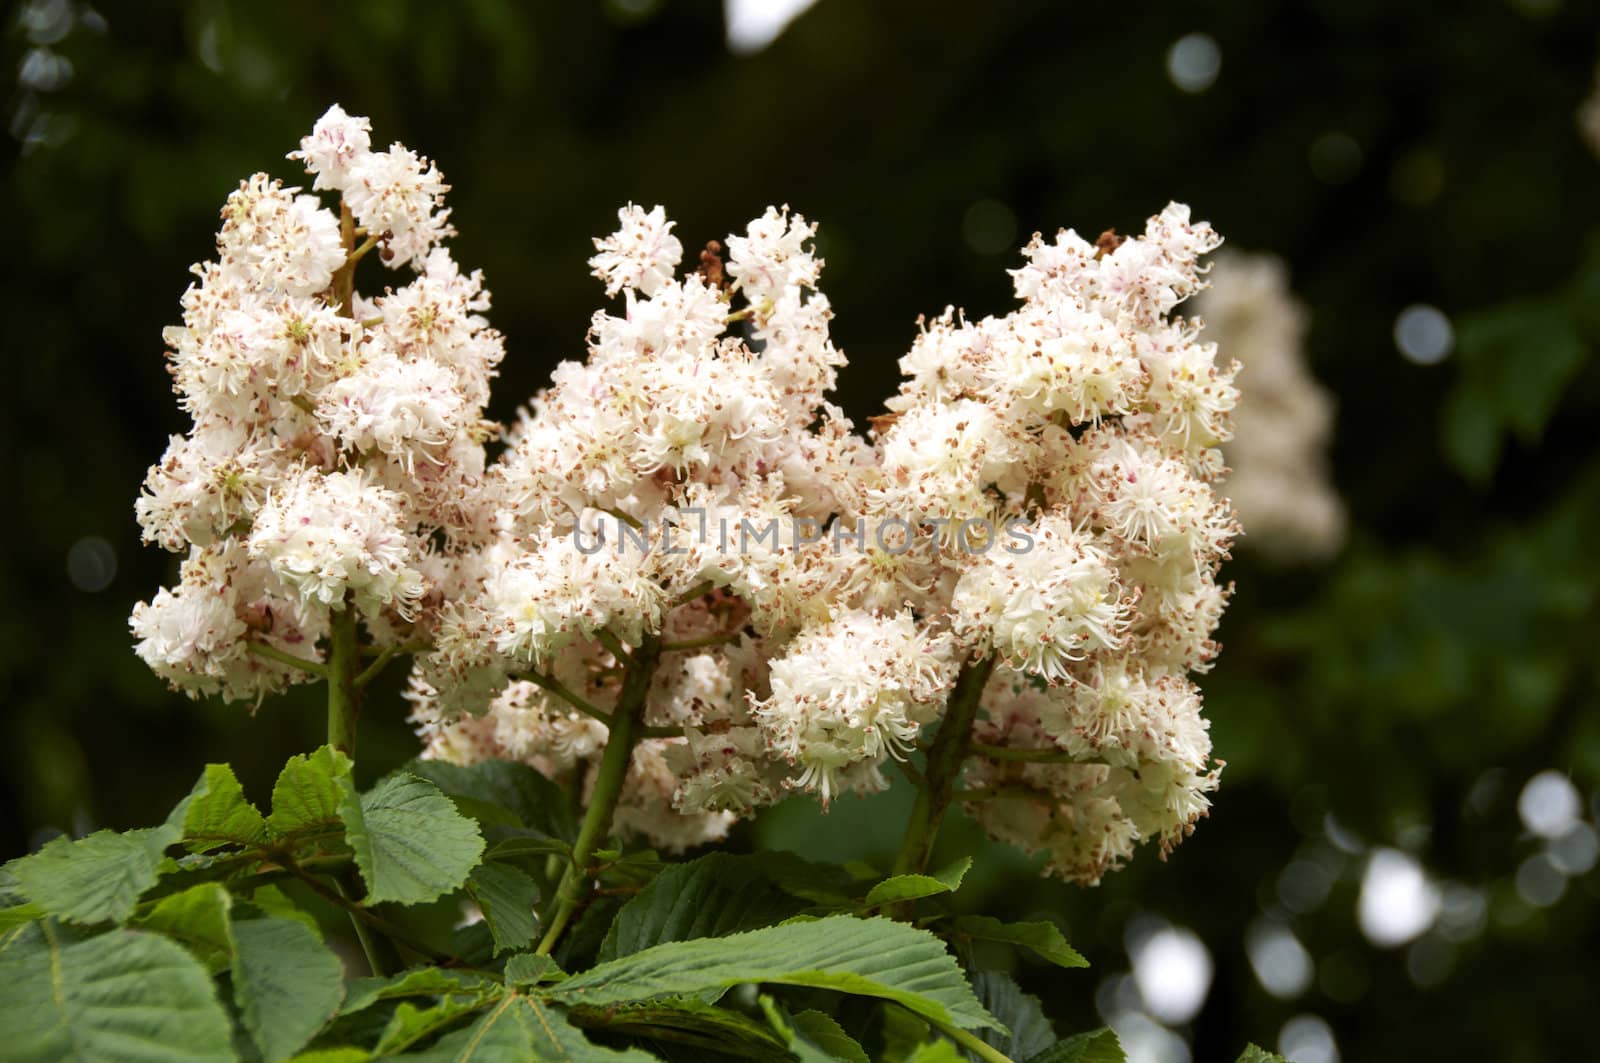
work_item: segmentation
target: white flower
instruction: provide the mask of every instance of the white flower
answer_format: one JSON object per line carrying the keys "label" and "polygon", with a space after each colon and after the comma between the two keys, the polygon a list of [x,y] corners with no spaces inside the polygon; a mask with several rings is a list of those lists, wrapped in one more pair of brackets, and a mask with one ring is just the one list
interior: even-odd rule
{"label": "white flower", "polygon": [[1115,573],[1104,552],[1057,517],[1046,516],[1029,529],[1026,550],[1017,539],[1017,553],[1005,541],[981,555],[956,585],[952,600],[954,632],[970,644],[992,650],[1012,666],[1056,683],[1068,677],[1067,665],[1096,650],[1117,648],[1126,618]]}
{"label": "white flower", "polygon": [[817,627],[804,630],[771,665],[771,697],[751,704],[774,752],[802,768],[793,785],[820,793],[825,803],[839,790],[839,773],[860,761],[876,763],[888,756],[900,757],[923,725],[936,717],[941,698],[952,683],[955,669],[948,636],[932,636],[920,629],[907,611],[888,617],[854,611]]}
{"label": "white flower", "polygon": [[413,565],[409,540],[400,526],[400,497],[354,472],[323,473],[304,468],[275,489],[262,508],[249,535],[250,556],[266,561],[275,573],[307,603],[340,610],[348,593],[365,613],[389,606],[405,617],[412,612],[424,589],[422,576]]}
{"label": "white flower", "polygon": [[555,536],[527,551],[506,549],[504,562],[493,567],[485,586],[485,604],[495,624],[494,649],[507,657],[542,664],[575,641],[589,639],[602,629],[611,631],[628,644],[638,644],[644,633],[658,628],[664,591],[648,574],[649,555],[630,539],[623,539],[618,523],[610,520]]}
{"label": "white flower", "polygon": [[435,164],[397,143],[388,150],[357,156],[349,167],[343,195],[358,224],[370,234],[385,236],[385,262],[394,267],[424,261],[435,244],[455,233],[447,221],[451,210],[442,207],[443,194],[449,190]]}
{"label": "white flower", "polygon": [[756,309],[759,316],[764,316],[763,304],[775,303],[786,289],[814,286],[822,265],[805,245],[815,235],[816,225],[808,225],[802,216],[789,214],[788,209],[769,207],[762,217],[749,223],[745,236],[729,236],[727,271]]}
{"label": "white flower", "polygon": [[366,453],[375,449],[397,459],[410,472],[418,461],[442,463],[442,452],[466,425],[466,402],[456,389],[457,375],[448,367],[426,357],[408,362],[393,353],[382,353],[368,361],[354,373],[339,380],[324,391],[317,407],[317,416],[344,445]]}
{"label": "white flower", "polygon": [[179,586],[160,590],[150,602],[135,605],[129,626],[137,641],[136,652],[154,672],[191,697],[219,693],[227,700],[257,700],[290,682],[304,681],[308,675],[249,653],[247,635],[290,654],[315,661],[314,643],[319,631],[317,623],[299,616],[291,603],[275,599],[266,571],[252,564],[232,541],[193,550],[182,566]]}
{"label": "white flower", "polygon": [[287,158],[304,162],[307,172],[315,175],[313,188],[317,190],[343,190],[349,182],[351,166],[370,152],[370,119],[349,116],[339,104],[333,104],[316,123],[311,134],[301,140],[299,150],[288,154]]}
{"label": "white flower", "polygon": [[620,229],[609,238],[593,240],[597,254],[588,261],[593,274],[606,282],[606,295],[613,296],[624,287],[634,289],[646,296],[652,296],[670,280],[681,259],[683,246],[671,232],[674,224],[666,218],[665,209],[658,205],[648,212],[630,203],[618,212]]}
{"label": "white flower", "polygon": [[302,195],[263,174],[255,174],[230,196],[223,210],[224,223],[216,241],[223,269],[232,279],[260,291],[302,296],[314,295],[328,287],[334,271],[342,265],[346,257],[340,238],[338,219],[312,196]]}

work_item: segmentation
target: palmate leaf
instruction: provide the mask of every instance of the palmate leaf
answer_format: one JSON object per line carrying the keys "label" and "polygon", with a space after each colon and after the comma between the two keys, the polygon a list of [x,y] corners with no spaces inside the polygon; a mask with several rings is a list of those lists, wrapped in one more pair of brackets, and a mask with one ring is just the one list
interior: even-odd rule
{"label": "palmate leaf", "polygon": [[265,818],[244,796],[241,784],[230,767],[222,764],[210,764],[190,793],[183,821],[183,842],[193,852],[205,852],[228,844],[255,845],[267,840],[268,830]]}
{"label": "palmate leaf", "polygon": [[868,892],[865,902],[869,907],[923,898],[956,891],[973,863],[970,857],[963,857],[952,865],[932,874],[909,874],[892,876],[878,883]]}
{"label": "palmate leaf", "polygon": [[268,1063],[287,1058],[306,1044],[337,1012],[344,994],[339,960],[307,929],[296,921],[274,918],[241,921],[233,925],[235,953],[232,965],[233,994],[245,1029]]}
{"label": "palmate leaf", "polygon": [[1030,949],[1046,960],[1066,968],[1085,968],[1089,966],[1088,961],[1068,944],[1058,927],[1051,923],[1042,921],[1007,924],[988,916],[961,916],[950,924],[955,935],[1016,945]]}
{"label": "palmate leaf", "polygon": [[556,839],[570,842],[576,837],[577,825],[568,796],[559,785],[527,765],[499,760],[482,761],[470,766],[459,766],[442,761],[417,759],[407,764],[403,770],[433,783],[445,794],[508,810],[527,828]]}
{"label": "palmate leaf", "polygon": [[761,929],[717,938],[672,942],[599,965],[550,988],[550,998],[572,1005],[599,1005],[689,995],[749,982],[809,986],[896,1001],[933,1022],[965,1028],[1003,1028],[979,1003],[961,971],[940,940],[927,933],[885,918],[834,917]]}
{"label": "palmate leaf", "polygon": [[583,1029],[602,1029],[611,1034],[632,1035],[656,1041],[668,1041],[744,1058],[789,1063],[788,1047],[783,1036],[767,1025],[739,1012],[690,998],[678,998],[631,1005],[614,1005],[601,1008],[572,1008],[567,1012],[569,1022]]}
{"label": "palmate leaf", "polygon": [[564,1010],[537,998],[510,993],[472,1025],[445,1035],[429,1048],[395,1057],[420,1063],[515,1063],[531,1060],[571,1063],[653,1063],[654,1057],[637,1050],[617,1051],[592,1044],[567,1018]]}
{"label": "palmate leaf", "polygon": [[482,912],[493,938],[495,954],[525,948],[530,944],[538,926],[533,908],[540,895],[539,886],[532,878],[513,867],[504,864],[486,863],[473,869],[467,881],[467,890]]}
{"label": "palmate leaf", "polygon": [[180,942],[214,974],[228,969],[233,960],[235,948],[230,917],[233,899],[227,890],[218,883],[203,883],[163,898],[150,911],[134,919],[133,926],[166,935]]}
{"label": "palmate leaf", "polygon": [[512,986],[541,984],[548,981],[558,981],[567,976],[550,956],[533,953],[521,953],[508,958],[504,967],[503,976],[505,983]]}
{"label": "palmate leaf", "polygon": [[768,875],[759,854],[743,855],[716,853],[691,862],[667,867],[622,908],[602,944],[598,958],[601,963],[670,941],[715,937],[777,924],[806,908],[807,902],[791,895]]}
{"label": "palmate leaf", "polygon": [[165,848],[177,841],[182,828],[171,820],[163,826],[120,833],[102,830],[75,841],[61,836],[48,843],[37,852],[7,864],[23,895],[49,913],[77,923],[125,922],[132,913],[140,895],[156,883]]}
{"label": "palmate leaf", "polygon": [[1054,1031],[1037,997],[1024,993],[1011,977],[1001,972],[983,971],[975,974],[972,979],[974,990],[986,1009],[1004,1024],[1010,1032],[1007,1036],[992,1030],[982,1030],[978,1036],[1013,1059],[1028,1059],[1052,1047],[1056,1041]]}
{"label": "palmate leaf", "polygon": [[297,755],[290,758],[281,772],[273,788],[271,812],[266,822],[273,835],[280,837],[310,832],[338,826],[340,802],[354,789],[350,779],[352,764],[346,754],[325,745],[308,755]]}
{"label": "palmate leaf", "polygon": [[392,1015],[373,1051],[380,1056],[402,1053],[426,1039],[459,1023],[464,1017],[486,1006],[480,1001],[447,997],[430,1006],[420,1006],[407,1002],[401,1002]]}
{"label": "palmate leaf", "polygon": [[128,1063],[171,1063],[232,1060],[230,1025],[206,970],[179,945],[156,934],[124,929],[68,944],[48,920],[26,926],[20,933],[28,939],[15,941],[0,954],[0,1027],[4,1058],[15,1063],[119,1060]]}
{"label": "palmate leaf", "polygon": [[341,1014],[348,1015],[372,1006],[382,1001],[434,997],[482,1001],[499,995],[500,985],[489,976],[475,972],[434,968],[416,968],[388,978],[360,978],[348,982]]}
{"label": "palmate leaf", "polygon": [[1053,1046],[1028,1059],[1025,1063],[1126,1063],[1126,1056],[1114,1031],[1109,1028],[1100,1029],[1078,1034],[1060,1041]]}
{"label": "palmate leaf", "polygon": [[835,1019],[819,1011],[806,1010],[793,1015],[788,1015],[774,999],[763,994],[760,998],[760,1004],[771,1025],[787,1043],[788,1049],[803,1063],[833,1063],[836,1059],[849,1063],[871,1063],[862,1046],[848,1035]]}
{"label": "palmate leaf", "polygon": [[484,841],[475,824],[461,814],[436,786],[415,776],[399,772],[380,781],[370,792],[359,796],[348,790],[338,803],[338,813],[345,826],[346,836],[367,889],[367,902],[425,903],[461,887],[483,853]]}

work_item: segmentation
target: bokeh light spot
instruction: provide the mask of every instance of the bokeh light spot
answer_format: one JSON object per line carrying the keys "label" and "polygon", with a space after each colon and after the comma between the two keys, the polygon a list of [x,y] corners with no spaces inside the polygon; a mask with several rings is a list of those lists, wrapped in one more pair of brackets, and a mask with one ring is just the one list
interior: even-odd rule
{"label": "bokeh light spot", "polygon": [[1368,939],[1379,946],[1397,946],[1410,941],[1428,929],[1438,915],[1440,904],[1439,892],[1428,880],[1420,863],[1407,854],[1395,849],[1379,848],[1372,853],[1363,876],[1358,907],[1359,924]]}
{"label": "bokeh light spot", "polygon": [[1564,774],[1555,770],[1547,770],[1532,777],[1523,788],[1518,799],[1518,813],[1525,827],[1533,833],[1546,838],[1556,838],[1567,832],[1578,820],[1581,813],[1581,797],[1576,788]]}
{"label": "bokeh light spot", "polygon": [[1424,304],[1415,304],[1404,309],[1397,317],[1393,333],[1395,345],[1404,358],[1418,365],[1432,365],[1441,362],[1451,351],[1453,344],[1453,328],[1448,317],[1436,307]]}
{"label": "bokeh light spot", "polygon": [[97,536],[88,536],[78,540],[68,550],[66,561],[68,579],[76,589],[89,593],[96,593],[106,589],[114,579],[117,571],[117,556],[113,547],[104,539]]}
{"label": "bokeh light spot", "polygon": [[1338,1063],[1340,1056],[1332,1030],[1328,1023],[1318,1015],[1302,1014],[1292,1018],[1283,1026],[1279,1036],[1278,1053],[1293,1063]]}
{"label": "bokeh light spot", "polygon": [[1211,87],[1220,72],[1221,51],[1217,41],[1208,34],[1196,32],[1182,37],[1171,46],[1166,57],[1166,69],[1171,82],[1183,92],[1200,93]]}

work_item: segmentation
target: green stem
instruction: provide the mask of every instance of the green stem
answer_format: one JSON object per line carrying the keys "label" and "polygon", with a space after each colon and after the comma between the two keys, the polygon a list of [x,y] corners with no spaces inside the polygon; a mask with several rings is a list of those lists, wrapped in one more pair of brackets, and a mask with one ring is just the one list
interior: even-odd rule
{"label": "green stem", "polygon": [[707,580],[695,585],[673,600],[670,607],[675,608],[693,601],[711,592],[716,586],[714,581]]}
{"label": "green stem", "polygon": [[930,1019],[925,1016],[921,1016],[952,1040],[962,1047],[988,1063],[1016,1063],[1011,1058],[970,1032],[952,1024]]}
{"label": "green stem", "polygon": [[923,785],[919,791],[894,868],[894,874],[920,873],[926,870],[937,833],[947,810],[969,748],[971,732],[978,713],[983,690],[995,666],[995,657],[991,655],[963,665],[950,694],[945,715],[927,753]]}
{"label": "green stem", "polygon": [[538,954],[549,954],[585,899],[588,885],[588,867],[593,852],[608,834],[629,766],[633,749],[643,730],[643,718],[651,684],[660,652],[660,641],[656,636],[646,635],[638,648],[631,654],[617,707],[610,717],[610,731],[597,776],[579,833],[573,847],[571,862],[565,870],[557,890],[557,907],[537,948]]}
{"label": "green stem", "polygon": [[614,634],[607,630],[603,629],[596,632],[595,638],[616,660],[621,665],[629,665],[633,656]]}
{"label": "green stem", "polygon": [[328,744],[354,758],[360,702],[359,673],[361,659],[356,611],[352,602],[347,599],[342,608],[331,612],[328,663]]}
{"label": "green stem", "polygon": [[[382,977],[402,967],[391,943],[376,936],[358,912],[347,888],[342,882],[335,880],[333,896],[322,894],[348,912],[353,929],[374,977]],[[314,881],[302,876],[304,880],[316,888]]]}
{"label": "green stem", "polygon": [[661,646],[663,652],[673,652],[684,651],[734,643],[740,638],[740,633],[736,631],[665,643]]}
{"label": "green stem", "polygon": [[[379,675],[395,656],[423,653],[431,647],[425,643],[398,644],[382,649],[371,663],[357,675],[354,682],[357,687],[364,687]],[[363,655],[367,651],[363,646]]]}
{"label": "green stem", "polygon": [[321,663],[304,659],[288,653],[269,644],[250,640],[246,645],[247,651],[263,658],[298,669],[320,678],[327,678],[328,674],[327,668]]}

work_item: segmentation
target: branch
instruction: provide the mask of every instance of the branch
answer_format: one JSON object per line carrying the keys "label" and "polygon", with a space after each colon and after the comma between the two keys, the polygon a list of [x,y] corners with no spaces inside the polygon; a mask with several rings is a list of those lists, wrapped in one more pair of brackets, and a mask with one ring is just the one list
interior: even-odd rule
{"label": "branch", "polygon": [[246,647],[248,652],[275,662],[295,668],[322,679],[327,679],[330,673],[326,665],[299,657],[263,642],[255,641],[246,641]]}
{"label": "branch", "polygon": [[672,601],[668,609],[675,608],[689,603],[701,597],[715,589],[716,583],[711,580],[706,580],[695,585]]}
{"label": "branch", "polygon": [[364,687],[379,675],[393,658],[400,655],[414,654],[431,649],[431,645],[426,643],[408,643],[383,648],[371,663],[355,677],[354,683],[358,687]]}
{"label": "branch", "polygon": [[566,927],[584,901],[591,882],[586,870],[594,850],[610,831],[612,820],[631,761],[634,745],[642,735],[642,724],[651,684],[659,657],[659,643],[654,636],[646,635],[629,665],[606,745],[578,836],[574,843],[571,862],[565,870],[556,892],[557,906],[537,947],[537,953],[547,955],[552,951]]}
{"label": "branch", "polygon": [[740,632],[734,631],[679,641],[663,643],[661,647],[662,652],[676,652],[734,643],[740,638]]}
{"label": "branch", "polygon": [[[581,697],[552,676],[537,672],[511,672],[512,678],[533,682],[565,701],[578,711],[602,723],[609,729],[614,728],[614,716]],[[684,731],[677,727],[654,727],[642,726],[636,729],[640,738],[681,737]]]}
{"label": "branch", "polygon": [[615,635],[608,630],[603,628],[595,633],[595,638],[618,662],[626,665],[631,663],[632,656]]}

